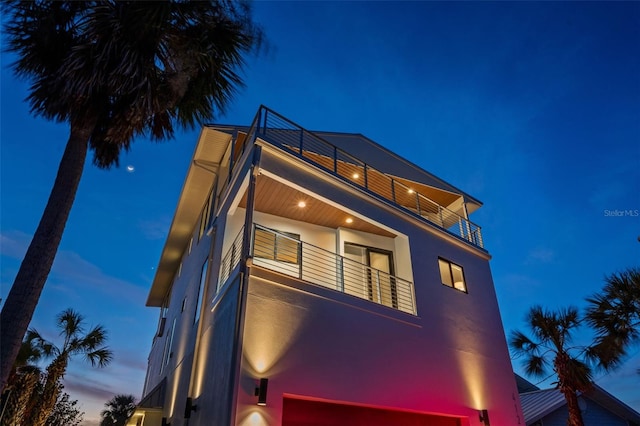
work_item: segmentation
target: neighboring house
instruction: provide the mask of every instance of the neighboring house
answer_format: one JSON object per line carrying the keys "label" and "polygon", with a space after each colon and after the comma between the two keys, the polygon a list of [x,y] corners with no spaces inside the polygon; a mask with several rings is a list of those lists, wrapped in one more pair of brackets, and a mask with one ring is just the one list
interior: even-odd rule
{"label": "neighboring house", "polygon": [[[558,389],[539,389],[521,377],[516,375],[524,417],[527,426],[565,426],[569,415],[565,398]],[[640,414],[607,392],[599,386],[594,384],[593,388],[579,396],[579,404],[582,411],[582,415],[585,426],[640,426]]]}
{"label": "neighboring house", "polygon": [[[206,126],[200,135],[146,305],[160,308],[159,326],[150,353],[143,398],[129,425],[300,425],[433,426],[524,425],[486,251],[479,226],[468,219],[481,202],[359,134],[309,132],[263,106],[250,127]],[[424,161],[444,161],[456,167],[474,167],[473,155],[443,151],[442,156]]]}

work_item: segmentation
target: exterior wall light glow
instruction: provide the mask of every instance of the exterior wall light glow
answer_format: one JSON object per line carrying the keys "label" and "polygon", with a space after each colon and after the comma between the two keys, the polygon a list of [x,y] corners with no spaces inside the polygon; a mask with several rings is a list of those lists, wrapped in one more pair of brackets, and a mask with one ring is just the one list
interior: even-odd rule
{"label": "exterior wall light glow", "polygon": [[481,423],[485,426],[490,426],[490,422],[487,409],[484,409],[479,411],[479,419]]}
{"label": "exterior wall light glow", "polygon": [[415,193],[416,192],[412,189],[408,189],[408,193],[411,194]]}
{"label": "exterior wall light glow", "polygon": [[298,207],[302,208],[306,207],[306,202],[304,201],[299,201],[297,205]]}
{"label": "exterior wall light glow", "polygon": [[353,221],[353,219],[351,218],[347,218],[346,221],[346,223],[351,224]]}
{"label": "exterior wall light glow", "polygon": [[257,405],[262,406],[266,406],[267,397],[268,379],[266,378],[261,378],[259,382],[259,386],[255,388],[255,394],[258,398],[257,403]]}
{"label": "exterior wall light glow", "polygon": [[359,174],[357,173],[353,173],[352,177],[355,179],[358,179],[359,178]]}

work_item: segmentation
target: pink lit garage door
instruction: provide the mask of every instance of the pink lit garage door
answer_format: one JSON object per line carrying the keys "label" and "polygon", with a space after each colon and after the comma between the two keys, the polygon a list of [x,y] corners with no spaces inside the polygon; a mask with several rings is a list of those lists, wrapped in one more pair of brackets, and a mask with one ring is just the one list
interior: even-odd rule
{"label": "pink lit garage door", "polygon": [[282,426],[460,426],[460,420],[455,418],[424,414],[341,404],[290,398],[284,398],[283,405],[283,417]]}

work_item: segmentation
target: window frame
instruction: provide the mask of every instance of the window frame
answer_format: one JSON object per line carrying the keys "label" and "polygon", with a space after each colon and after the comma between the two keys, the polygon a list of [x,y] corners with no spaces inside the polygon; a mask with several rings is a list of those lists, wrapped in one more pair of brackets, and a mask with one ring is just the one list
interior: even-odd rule
{"label": "window frame", "polygon": [[[263,259],[295,265],[301,265],[301,236],[299,234],[261,227],[255,227],[253,239],[254,243],[253,256],[260,259]],[[296,257],[295,261],[289,260],[291,257],[290,250],[282,251],[280,255],[278,253],[278,247],[284,244],[296,244]],[[265,233],[269,238],[268,242],[265,238],[259,237],[257,233]]]}
{"label": "window frame", "polygon": [[204,296],[204,291],[206,286],[208,270],[209,260],[210,259],[206,258],[201,269],[201,274],[199,282],[198,294],[198,298],[196,304],[193,323],[194,325],[198,323],[201,316],[200,312],[202,308]]}
{"label": "window frame", "polygon": [[[442,257],[438,257],[438,265],[440,276],[441,284],[445,286],[456,290],[463,293],[468,294],[468,288],[466,278],[464,272],[464,268],[460,265]],[[454,267],[458,268],[462,279],[463,288],[460,288],[454,284],[458,281],[455,280]],[[445,282],[444,277],[445,273],[449,274],[448,275],[449,283]],[[443,264],[445,264],[447,268],[446,270],[443,270]]]}

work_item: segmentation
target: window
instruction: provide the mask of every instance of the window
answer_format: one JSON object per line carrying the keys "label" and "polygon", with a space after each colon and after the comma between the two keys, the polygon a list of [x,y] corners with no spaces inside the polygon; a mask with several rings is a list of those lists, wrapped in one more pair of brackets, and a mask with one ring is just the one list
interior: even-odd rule
{"label": "window", "polygon": [[199,229],[198,240],[200,240],[206,231],[208,225],[210,220],[211,214],[213,209],[212,202],[214,198],[214,191],[212,190],[209,194],[206,200],[201,216],[200,227]]}
{"label": "window", "polygon": [[195,313],[194,318],[193,324],[197,323],[200,317],[200,312],[202,307],[203,295],[205,287],[208,264],[208,258],[204,263],[202,267],[199,287],[198,296]]}
{"label": "window", "polygon": [[462,267],[447,260],[440,258],[438,259],[441,279],[442,284],[456,289],[463,292],[467,293],[467,290]]}
{"label": "window", "polygon": [[165,327],[166,323],[166,319],[168,311],[170,296],[170,290],[165,297],[161,308],[160,316],[157,333],[157,337],[162,337]]}
{"label": "window", "polygon": [[300,235],[289,233],[269,230],[260,228],[255,229],[254,257],[296,264],[298,264],[300,255]]}
{"label": "window", "polygon": [[160,367],[160,374],[162,374],[166,365],[168,365],[170,360],[172,356],[172,352],[171,352],[174,335],[176,322],[176,318],[173,319],[171,330],[166,339],[165,344],[162,363]]}

